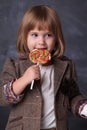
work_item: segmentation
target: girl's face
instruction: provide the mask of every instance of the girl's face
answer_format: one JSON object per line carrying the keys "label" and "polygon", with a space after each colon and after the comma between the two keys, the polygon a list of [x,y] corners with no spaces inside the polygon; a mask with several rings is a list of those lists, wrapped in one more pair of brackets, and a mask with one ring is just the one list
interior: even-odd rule
{"label": "girl's face", "polygon": [[27,38],[27,44],[29,51],[32,51],[34,49],[48,49],[51,53],[53,49],[54,49],[55,43],[55,38],[54,34],[47,29],[41,30],[39,30],[36,26],[35,28],[29,31]]}

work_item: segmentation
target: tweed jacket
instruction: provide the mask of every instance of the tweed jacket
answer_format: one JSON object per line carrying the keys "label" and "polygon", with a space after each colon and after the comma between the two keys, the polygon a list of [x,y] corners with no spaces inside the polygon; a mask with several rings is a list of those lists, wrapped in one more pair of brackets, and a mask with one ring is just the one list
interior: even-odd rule
{"label": "tweed jacket", "polygon": [[[63,58],[55,60],[53,63],[54,65],[54,96],[55,101],[54,103],[55,109],[56,125],[56,129],[59,130],[68,130],[68,110],[70,110],[74,113],[72,114],[76,114],[76,107],[79,101],[83,99],[83,97],[80,92],[78,86],[76,82],[76,74],[74,64],[73,62],[65,57],[63,57]],[[7,123],[6,130],[40,130],[40,124],[42,112],[42,107],[43,105],[40,82],[39,80],[37,81],[35,81],[34,85],[33,90],[30,90],[29,85],[26,88],[23,93],[24,93],[24,97],[23,98],[19,103],[15,104],[10,104],[12,105],[12,109],[9,115],[9,118]],[[24,59],[14,59],[8,58],[5,63],[1,74],[0,81],[0,105],[9,105],[9,104],[5,98],[5,96],[3,92],[3,85],[7,83],[13,79],[21,77],[24,73],[26,69],[30,66],[31,66],[30,60],[26,58]]]}

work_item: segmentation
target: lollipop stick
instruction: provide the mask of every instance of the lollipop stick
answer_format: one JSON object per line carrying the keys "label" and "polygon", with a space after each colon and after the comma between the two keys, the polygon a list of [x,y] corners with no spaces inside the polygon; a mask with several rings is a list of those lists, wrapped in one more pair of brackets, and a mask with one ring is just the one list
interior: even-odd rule
{"label": "lollipop stick", "polygon": [[[33,79],[30,87],[31,91],[33,89],[34,81]],[[37,67],[39,64],[40,63],[37,63]]]}
{"label": "lollipop stick", "polygon": [[33,89],[34,81],[33,79],[30,87],[31,91]]}

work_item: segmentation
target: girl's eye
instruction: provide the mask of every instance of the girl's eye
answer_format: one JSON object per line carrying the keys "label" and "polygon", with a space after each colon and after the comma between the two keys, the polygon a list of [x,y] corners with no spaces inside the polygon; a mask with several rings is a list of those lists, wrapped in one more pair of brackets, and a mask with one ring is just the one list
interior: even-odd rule
{"label": "girl's eye", "polygon": [[39,35],[35,33],[34,33],[30,35],[33,37],[37,37]]}
{"label": "girl's eye", "polygon": [[52,37],[53,35],[51,33],[47,33],[49,34],[46,34],[47,39],[48,37]]}

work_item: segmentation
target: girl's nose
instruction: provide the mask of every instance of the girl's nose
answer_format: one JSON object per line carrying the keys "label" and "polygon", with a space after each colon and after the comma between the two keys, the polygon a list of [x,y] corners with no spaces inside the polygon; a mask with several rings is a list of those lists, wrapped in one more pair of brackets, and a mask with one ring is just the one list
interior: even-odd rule
{"label": "girl's nose", "polygon": [[39,40],[39,43],[44,44],[45,42],[45,37],[43,36],[41,36]]}

